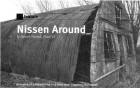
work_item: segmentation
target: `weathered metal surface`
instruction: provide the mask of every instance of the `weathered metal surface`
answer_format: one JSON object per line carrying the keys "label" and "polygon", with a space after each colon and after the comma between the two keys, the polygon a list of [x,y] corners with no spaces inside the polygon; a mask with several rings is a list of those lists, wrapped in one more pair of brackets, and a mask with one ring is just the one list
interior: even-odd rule
{"label": "weathered metal surface", "polygon": [[[16,20],[2,23],[2,64],[3,68],[9,66],[13,72],[19,73],[23,74],[23,73],[27,74],[31,76],[39,76],[43,78],[60,81],[69,82],[73,81],[78,61],[78,56],[79,52],[83,53],[85,51],[80,51],[80,42],[83,35],[79,34],[47,34],[47,36],[54,36],[54,38],[48,39],[17,39],[16,32],[16,27],[19,23],[20,25],[37,26],[48,26],[51,28],[53,25],[70,27],[75,26],[81,26],[85,24],[90,16],[92,17],[91,13],[96,10],[95,7],[98,5],[88,5],[86,6],[77,7],[66,9],[53,11],[45,13],[38,14],[38,18],[32,19],[27,19],[18,21]],[[91,83],[94,83],[96,79],[106,74],[111,71],[120,66],[121,57],[123,59],[122,61],[126,66],[125,70],[127,75],[135,71],[135,54],[134,47],[132,47],[133,55],[128,57],[125,39],[125,35],[130,35],[132,39],[131,28],[128,21],[122,21],[121,28],[117,27],[115,22],[116,20],[115,16],[114,1],[106,1],[101,3],[96,16],[90,19],[89,24],[92,23],[92,19],[94,22],[94,26],[93,24],[89,27],[92,33],[91,38],[91,44],[88,55],[90,53],[88,67],[90,71],[89,77]],[[116,45],[116,60],[113,62],[105,62],[104,41],[104,31],[110,31],[113,35],[114,41]],[[101,87],[107,87],[115,83],[120,80],[119,75],[120,71],[117,70],[111,74],[104,78],[98,82]],[[122,19],[129,19],[123,5],[122,8]],[[84,58],[81,65],[84,69],[80,68],[83,71],[85,71],[84,65],[84,61],[88,58]],[[119,38],[117,37],[118,33],[122,35],[122,39],[119,45]],[[29,35],[34,35],[33,33]],[[93,20],[95,17],[95,21]],[[83,73],[87,72],[80,72]],[[93,30],[92,28],[93,25]]]}
{"label": "weathered metal surface", "polygon": [[[41,35],[51,36],[55,37],[53,38],[45,38],[41,39],[31,38],[25,38],[17,39],[17,25],[25,25],[33,27],[37,26],[37,27],[41,26],[42,27],[48,26],[51,30],[54,25],[60,26],[73,27],[79,27],[84,25],[90,15],[92,11],[97,10],[94,8],[98,5],[90,5],[88,6],[84,6],[71,8],[62,10],[58,10],[40,14],[38,14],[38,18],[30,19],[19,20],[15,20],[7,22],[2,23],[2,67],[6,67],[10,65],[12,71],[16,73],[27,74],[31,76],[37,76],[42,77],[48,79],[67,82],[73,81],[74,74],[76,67],[79,50],[79,46],[82,34],[50,34],[52,33],[43,34]],[[23,34],[26,35],[39,35],[41,34]]]}

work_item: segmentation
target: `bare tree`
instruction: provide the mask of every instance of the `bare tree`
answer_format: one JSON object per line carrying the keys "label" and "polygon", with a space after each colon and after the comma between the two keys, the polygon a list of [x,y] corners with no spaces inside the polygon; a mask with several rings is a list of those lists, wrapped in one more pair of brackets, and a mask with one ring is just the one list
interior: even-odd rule
{"label": "bare tree", "polygon": [[61,0],[59,0],[60,7],[63,9],[64,8],[68,8],[69,7],[69,3],[67,2],[65,2]]}
{"label": "bare tree", "polygon": [[130,0],[131,1],[125,0],[123,0],[124,3],[126,7],[127,11],[129,15],[130,20],[133,32],[134,42],[136,48],[138,38],[138,34],[140,27],[140,1]]}
{"label": "bare tree", "polygon": [[94,3],[90,0],[77,0],[78,5],[82,6],[83,5],[90,5]]}
{"label": "bare tree", "polygon": [[139,0],[137,4],[138,6],[137,18],[135,22],[135,23],[140,29],[140,2]]}
{"label": "bare tree", "polygon": [[25,15],[32,15],[34,12],[33,8],[27,4],[28,5],[21,5],[22,10],[24,11]]}
{"label": "bare tree", "polygon": [[52,6],[50,2],[47,0],[36,0],[36,4],[40,12],[46,12],[52,10]]}

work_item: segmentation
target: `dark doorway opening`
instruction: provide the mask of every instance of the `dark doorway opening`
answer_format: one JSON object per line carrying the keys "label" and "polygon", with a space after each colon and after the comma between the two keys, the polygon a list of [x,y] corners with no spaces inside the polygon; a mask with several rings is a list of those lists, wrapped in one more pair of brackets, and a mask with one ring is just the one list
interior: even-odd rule
{"label": "dark doorway opening", "polygon": [[91,49],[91,41],[93,30],[92,31],[94,23],[94,22],[98,8],[98,7],[99,6],[95,7],[95,10],[91,12],[91,14],[85,23],[86,27],[86,32],[87,34],[81,36],[79,51],[78,58],[77,62],[76,69],[74,76],[74,82],[90,82],[90,59],[91,51],[90,53]]}
{"label": "dark doorway opening", "polygon": [[91,35],[85,35],[81,37],[81,40],[79,49],[79,53],[77,63],[76,69],[74,77],[74,81],[90,82],[90,55],[91,41]]}

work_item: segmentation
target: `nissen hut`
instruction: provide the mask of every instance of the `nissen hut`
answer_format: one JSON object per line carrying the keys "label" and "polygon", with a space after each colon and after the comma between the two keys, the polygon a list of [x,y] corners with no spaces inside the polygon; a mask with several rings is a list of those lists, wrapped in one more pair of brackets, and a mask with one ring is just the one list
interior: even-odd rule
{"label": "nissen hut", "polygon": [[[102,0],[99,4],[95,4],[76,7],[69,8],[41,13],[34,16],[24,17],[22,19],[22,15],[18,16],[16,20],[12,20],[4,22],[2,22],[1,27],[1,45],[2,43],[1,54],[2,70],[5,71],[12,72],[20,74],[26,74],[32,77],[36,77],[45,78],[45,79],[59,81],[67,83],[76,82],[97,83],[105,88],[118,82],[123,81],[131,77],[130,74],[135,71],[135,55],[133,37],[132,31],[129,18],[125,8],[121,1],[104,1]],[[85,24],[85,33],[50,33],[52,32],[44,33],[17,33],[17,25],[25,25],[29,27],[49,27],[50,32],[56,24],[57,27],[77,27],[82,28]]]}

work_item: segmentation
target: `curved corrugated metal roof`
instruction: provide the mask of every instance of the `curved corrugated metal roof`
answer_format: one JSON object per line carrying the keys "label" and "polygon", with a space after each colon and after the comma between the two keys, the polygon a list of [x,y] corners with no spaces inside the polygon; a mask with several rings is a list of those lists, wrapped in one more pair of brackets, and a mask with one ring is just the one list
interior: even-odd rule
{"label": "curved corrugated metal roof", "polygon": [[[88,6],[83,6],[71,8],[60,10],[52,11],[44,13],[37,14],[39,18],[27,18],[23,20],[16,20],[5,22],[3,22],[1,27],[2,37],[2,59],[3,67],[5,64],[5,67],[8,61],[12,62],[11,67],[14,72],[21,73],[26,73],[33,76],[37,76],[44,77],[48,79],[52,79],[55,80],[68,82],[73,80],[73,77],[77,61],[78,55],[79,46],[81,35],[79,34],[54,34],[48,33],[44,35],[51,36],[55,37],[53,38],[43,38],[39,39],[29,38],[21,39],[17,39],[17,25],[27,25],[32,27],[36,26],[37,27],[41,26],[42,27],[48,26],[51,28],[53,25],[70,27],[81,26],[86,22],[88,18],[91,14],[91,12],[96,10],[97,5],[86,5]],[[26,35],[37,35],[35,34],[23,34]]]}

